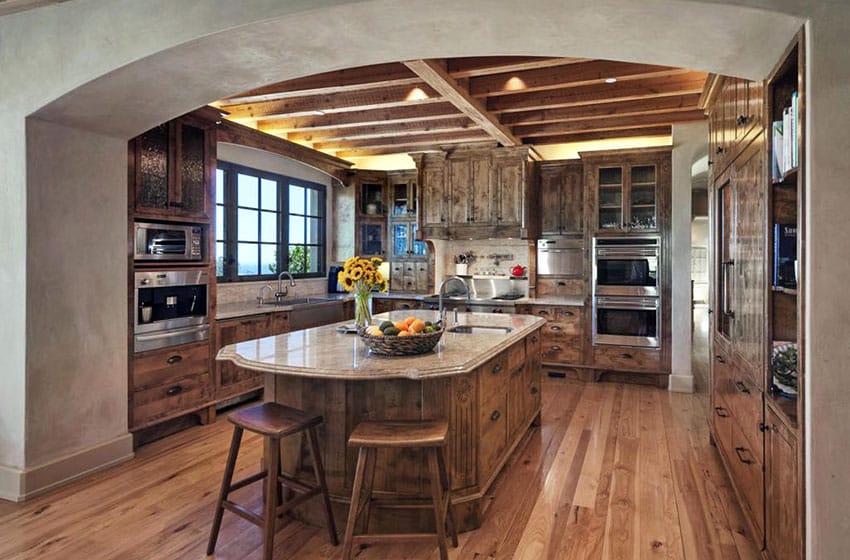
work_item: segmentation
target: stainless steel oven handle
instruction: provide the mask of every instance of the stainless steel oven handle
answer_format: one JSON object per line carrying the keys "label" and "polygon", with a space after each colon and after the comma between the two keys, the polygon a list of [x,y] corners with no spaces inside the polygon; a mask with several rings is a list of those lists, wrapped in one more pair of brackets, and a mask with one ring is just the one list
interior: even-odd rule
{"label": "stainless steel oven handle", "polygon": [[616,258],[628,259],[638,257],[657,257],[659,253],[658,248],[651,248],[627,250],[623,250],[623,248],[611,249],[598,247],[596,251],[597,257]]}
{"label": "stainless steel oven handle", "polygon": [[617,309],[640,310],[658,310],[658,300],[653,301],[640,298],[630,299],[619,299],[597,297],[596,302],[596,307],[603,309]]}
{"label": "stainless steel oven handle", "polygon": [[173,337],[177,335],[199,332],[208,331],[211,327],[207,324],[199,326],[168,330],[151,333],[140,334],[136,334],[135,338],[140,341],[145,341],[158,340]]}

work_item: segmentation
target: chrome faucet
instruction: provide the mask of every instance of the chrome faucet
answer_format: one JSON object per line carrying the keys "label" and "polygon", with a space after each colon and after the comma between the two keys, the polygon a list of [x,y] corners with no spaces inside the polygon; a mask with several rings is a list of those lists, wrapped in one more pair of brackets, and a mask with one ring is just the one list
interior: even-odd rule
{"label": "chrome faucet", "polygon": [[263,295],[263,291],[267,289],[270,294],[274,293],[272,287],[268,284],[267,284],[260,287],[258,292],[257,301],[257,306],[262,307],[265,302]]}
{"label": "chrome faucet", "polygon": [[295,282],[290,272],[285,270],[281,272],[278,276],[277,286],[277,290],[274,294],[277,302],[280,303],[284,297],[288,294],[288,287],[284,292],[284,288],[282,284],[282,278],[285,274],[289,279],[290,283],[289,284],[290,287],[295,287]]}
{"label": "chrome faucet", "polygon": [[[438,290],[438,311],[440,319],[444,323],[444,304],[443,302],[444,288],[451,280],[459,281],[465,289],[467,302],[470,298],[470,290],[468,285],[464,280],[464,279],[458,276],[452,276],[444,279],[440,284]],[[454,322],[457,322],[456,318]]]}

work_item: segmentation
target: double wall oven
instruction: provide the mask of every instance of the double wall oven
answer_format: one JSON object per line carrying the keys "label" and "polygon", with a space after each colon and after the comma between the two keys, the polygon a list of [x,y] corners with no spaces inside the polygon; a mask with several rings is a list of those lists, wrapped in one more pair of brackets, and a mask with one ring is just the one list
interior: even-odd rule
{"label": "double wall oven", "polygon": [[593,343],[658,348],[660,344],[661,320],[661,290],[659,284],[659,268],[661,256],[661,241],[659,236],[641,236],[637,237],[596,237],[593,242],[593,261],[592,282],[593,298],[592,321]]}

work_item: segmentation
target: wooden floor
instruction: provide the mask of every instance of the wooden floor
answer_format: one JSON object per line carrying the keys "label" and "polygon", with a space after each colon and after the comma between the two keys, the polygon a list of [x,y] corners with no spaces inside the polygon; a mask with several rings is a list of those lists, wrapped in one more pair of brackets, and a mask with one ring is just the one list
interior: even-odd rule
{"label": "wooden floor", "polygon": [[[705,559],[754,559],[758,557],[748,540],[742,518],[715,450],[708,443],[706,395],[673,394],[655,388],[608,383],[590,384],[548,379],[544,384],[543,426],[531,430],[493,487],[483,527],[461,535],[459,548],[451,550],[452,559]],[[230,435],[230,424],[221,419],[212,425],[193,428],[141,448],[135,460],[20,505],[0,501],[0,559],[202,559]],[[277,535],[276,558],[297,560],[339,558],[342,550],[329,546],[325,530],[286,520]],[[259,559],[260,530],[226,512],[216,559]],[[360,550],[357,559],[437,559],[436,551],[430,546],[377,545]],[[259,437],[246,434],[236,476],[254,471],[261,453]],[[259,486],[239,490],[238,497],[259,508]]]}

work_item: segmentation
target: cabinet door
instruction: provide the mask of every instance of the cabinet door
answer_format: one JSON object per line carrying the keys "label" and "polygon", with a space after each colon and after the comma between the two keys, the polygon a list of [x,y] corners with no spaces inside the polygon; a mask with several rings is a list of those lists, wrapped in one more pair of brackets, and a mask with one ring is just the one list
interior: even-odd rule
{"label": "cabinet door", "polygon": [[415,292],[417,289],[417,284],[416,263],[411,261],[403,262],[403,291],[408,292]]}
{"label": "cabinet door", "polygon": [[579,234],[584,232],[583,214],[584,206],[584,186],[582,180],[582,164],[574,164],[566,167],[560,175],[561,183],[560,211],[561,218],[560,229],[561,233],[574,233]]}
{"label": "cabinet door", "polygon": [[543,235],[556,235],[561,233],[564,207],[563,200],[562,175],[559,169],[541,168],[539,176],[538,196],[541,225],[541,231]]}
{"label": "cabinet door", "polygon": [[201,128],[178,122],[177,129],[180,140],[178,153],[179,161],[175,162],[175,166],[180,177],[170,197],[170,204],[184,215],[205,216],[206,212],[207,179],[206,174],[206,131]]}
{"label": "cabinet door", "polygon": [[[267,314],[258,317],[237,319],[217,322],[216,326],[217,336],[217,350],[227,345],[254,339],[264,335],[268,331],[271,319]],[[257,388],[262,387],[262,374],[241,368],[230,362],[216,361],[218,387],[216,387],[216,398],[226,397]]]}
{"label": "cabinet door", "polygon": [[386,252],[386,222],[381,219],[362,219],[358,225],[356,245],[358,254],[365,257],[369,257],[373,256],[384,257]]}
{"label": "cabinet door", "polygon": [[733,307],[734,285],[735,277],[733,273],[735,248],[735,188],[730,176],[727,172],[719,179],[714,191],[715,209],[715,229],[717,233],[715,241],[717,245],[715,253],[717,259],[715,269],[716,277],[715,306],[717,310],[715,322],[716,334],[722,338],[727,344],[731,344],[734,315]]}
{"label": "cabinet door", "polygon": [[416,291],[422,293],[431,293],[432,291],[429,279],[429,266],[427,262],[415,262],[416,274]]}
{"label": "cabinet door", "polygon": [[404,290],[404,262],[400,261],[395,261],[391,263],[390,282],[390,289],[394,292]]}
{"label": "cabinet door", "polygon": [[493,221],[497,225],[518,225],[522,223],[522,212],[523,208],[522,197],[524,190],[525,175],[524,170],[525,162],[518,158],[496,158],[493,164],[493,188],[496,201],[495,215]]}
{"label": "cabinet door", "polygon": [[623,205],[624,199],[624,168],[620,166],[603,166],[598,168],[596,179],[597,183],[597,227],[601,230],[622,230],[626,224]]}
{"label": "cabinet door", "polygon": [[445,206],[446,194],[445,173],[443,163],[437,164],[426,163],[422,173],[422,201],[421,212],[424,227],[445,226],[447,218]]}
{"label": "cabinet door", "polygon": [[766,500],[766,547],[772,560],[797,560],[803,557],[800,527],[801,515],[796,436],[779,419],[772,410],[768,409],[766,440],[766,462],[765,466]]}
{"label": "cabinet door", "polygon": [[450,201],[450,206],[449,210],[450,222],[454,224],[465,224],[471,220],[470,195],[471,183],[473,179],[471,163],[469,159],[460,159],[456,160],[450,160],[448,165],[449,169]]}
{"label": "cabinet door", "polygon": [[649,231],[654,231],[658,229],[657,218],[657,208],[658,172],[657,165],[631,165],[628,169],[628,213],[627,222],[630,230]]}
{"label": "cabinet door", "polygon": [[409,222],[395,222],[390,225],[391,233],[391,260],[410,257],[411,253],[411,238],[412,232]]}
{"label": "cabinet door", "polygon": [[136,173],[135,198],[135,207],[137,212],[148,210],[168,210],[169,184],[169,134],[170,126],[166,122],[146,132],[134,139],[135,145]]}
{"label": "cabinet door", "polygon": [[470,207],[470,221],[476,224],[484,225],[494,223],[495,207],[494,194],[492,191],[491,169],[489,157],[474,157],[470,163],[471,172]]}

